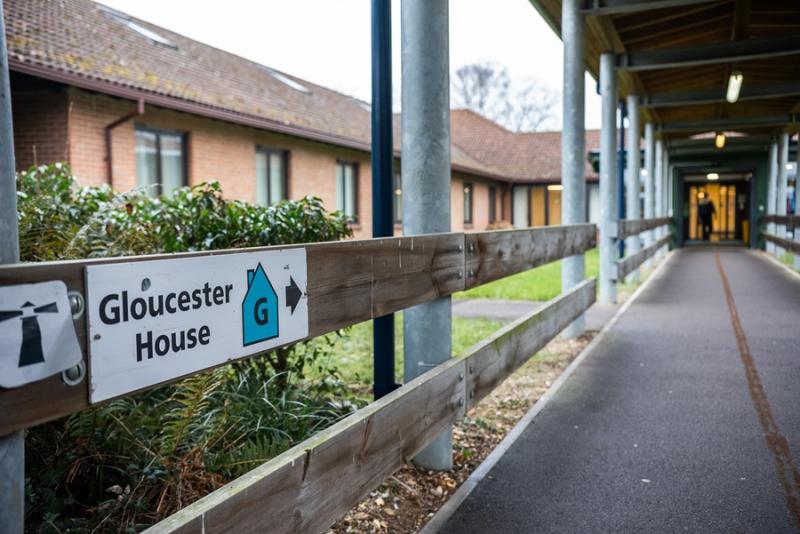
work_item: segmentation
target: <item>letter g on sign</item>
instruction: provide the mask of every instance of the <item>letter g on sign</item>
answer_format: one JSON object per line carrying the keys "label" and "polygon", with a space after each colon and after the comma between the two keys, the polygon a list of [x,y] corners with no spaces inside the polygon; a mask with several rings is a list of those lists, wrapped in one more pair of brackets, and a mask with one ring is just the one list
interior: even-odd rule
{"label": "letter g on sign", "polygon": [[254,319],[256,323],[260,326],[266,325],[269,321],[269,310],[267,305],[269,301],[264,297],[260,297],[256,302],[253,309]]}

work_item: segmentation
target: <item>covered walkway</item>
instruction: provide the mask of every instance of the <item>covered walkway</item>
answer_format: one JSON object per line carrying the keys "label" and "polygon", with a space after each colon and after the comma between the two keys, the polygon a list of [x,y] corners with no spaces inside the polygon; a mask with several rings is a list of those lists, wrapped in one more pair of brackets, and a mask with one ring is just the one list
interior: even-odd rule
{"label": "covered walkway", "polygon": [[800,529],[800,476],[796,459],[800,451],[800,339],[796,319],[800,314],[800,279],[757,253],[733,247],[697,248],[678,250],[576,370],[453,515],[441,531],[448,533],[481,532],[790,532]]}

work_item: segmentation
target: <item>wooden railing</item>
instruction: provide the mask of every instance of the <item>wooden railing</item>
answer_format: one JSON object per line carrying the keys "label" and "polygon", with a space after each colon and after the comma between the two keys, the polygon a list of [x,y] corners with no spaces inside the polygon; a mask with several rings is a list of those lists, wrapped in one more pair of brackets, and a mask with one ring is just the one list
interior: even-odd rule
{"label": "wooden railing", "polygon": [[[648,259],[655,255],[658,251],[669,243],[672,237],[671,232],[668,227],[665,234],[651,244],[628,256],[617,261],[617,280],[623,280],[627,275],[635,270]],[[618,230],[618,239],[622,239],[660,228],[664,226],[668,226],[671,222],[671,218],[654,218],[646,219],[620,220]]]}
{"label": "wooden railing", "polygon": [[[772,224],[780,226],[785,226],[786,231],[791,231],[796,234],[800,229],[800,216],[796,215],[779,215],[769,214],[762,217],[762,222],[766,224]],[[793,253],[800,254],[800,242],[796,237],[794,241],[771,233],[767,230],[762,232],[762,236],[764,240]]]}
{"label": "wooden railing", "polygon": [[671,219],[667,217],[661,218],[620,220],[619,222],[618,238],[621,239],[632,236],[670,224]]}
{"label": "wooden railing", "polygon": [[788,229],[800,227],[800,216],[796,215],[765,215],[762,217],[762,221],[767,224],[785,225]]}
{"label": "wooden railing", "polygon": [[[211,494],[151,528],[151,532],[211,532],[227,530],[291,532],[324,530],[396,469],[431,442],[435,436],[493,390],[595,301],[595,279],[588,280],[564,293],[541,308],[513,322],[457,358],[451,359]],[[308,338],[313,337],[584,252],[595,246],[596,227],[591,224],[473,233],[455,233],[213,252],[0,266],[0,286],[61,279],[75,294],[86,295],[86,269],[97,265],[127,263],[135,274],[137,262],[159,259],[201,259],[212,256],[304,248],[307,262]],[[0,434],[32,426],[85,409],[90,405],[89,380],[70,385],[59,374],[15,389],[0,389]],[[91,370],[93,357],[87,349],[86,316],[78,314],[74,324],[85,362]]]}

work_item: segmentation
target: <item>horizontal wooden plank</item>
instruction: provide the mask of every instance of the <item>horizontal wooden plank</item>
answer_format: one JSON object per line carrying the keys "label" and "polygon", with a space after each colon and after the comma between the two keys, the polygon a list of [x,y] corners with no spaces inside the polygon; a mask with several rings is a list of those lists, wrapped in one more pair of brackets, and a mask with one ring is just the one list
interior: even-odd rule
{"label": "horizontal wooden plank", "polygon": [[639,219],[621,220],[619,222],[619,238],[622,239],[639,234],[645,231],[651,230],[671,223],[671,218],[667,217],[662,218]]}
{"label": "horizontal wooden plank", "polygon": [[544,227],[516,230],[507,230],[471,233],[466,234],[467,258],[467,288],[471,288],[557,260],[582,253],[596,246],[597,229],[594,224],[571,225]]}
{"label": "horizontal wooden plank", "polygon": [[545,306],[518,319],[470,349],[466,357],[468,374],[467,386],[468,396],[468,409],[475,405],[557,335],[575,319],[596,301],[596,280],[592,278],[581,283],[569,291],[550,301]]}
{"label": "horizontal wooden plank", "polygon": [[772,223],[780,225],[785,225],[786,227],[791,229],[795,228],[800,227],[800,216],[794,215],[765,215],[762,219],[764,223],[768,224]]}
{"label": "horizontal wooden plank", "polygon": [[512,323],[472,349],[465,356],[448,361],[340,422],[152,527],[147,533],[254,532],[322,532],[425,446],[447,425],[457,419],[532,356],[595,301],[596,280],[590,279],[548,303],[545,307]]}
{"label": "horizontal wooden plank", "polygon": [[[221,251],[25,264],[0,267],[0,286],[51,280],[63,280],[70,289],[86,295],[84,274],[86,266],[113,263],[133,263],[152,260],[188,258],[302,247],[306,250],[308,268],[309,338],[396,311],[570,255],[581,253],[594,245],[595,233],[594,224],[469,234],[457,233],[311,244],[307,245],[225,250]],[[88,406],[88,379],[75,386],[64,385],[59,375],[19,388],[0,390],[0,434],[32,426],[76,412]],[[85,316],[74,322],[79,342],[89,366],[91,362],[87,352]],[[467,240],[471,245],[472,254],[467,253]],[[471,280],[466,276],[470,268],[473,274]]]}
{"label": "horizontal wooden plank", "polygon": [[660,249],[668,244],[672,238],[671,233],[668,233],[650,246],[646,247],[631,255],[617,261],[618,273],[617,271],[618,280],[623,280],[625,276],[637,268],[649,258],[653,256]]}
{"label": "horizontal wooden plank", "polygon": [[[305,245],[307,255],[309,314],[309,338],[464,289],[464,236],[461,232],[413,237],[346,241]],[[75,386],[66,385],[59,375],[18,388],[0,390],[0,434],[42,423],[88,407],[88,379]],[[0,267],[0,286],[51,280],[64,280],[69,289],[86,295],[84,271],[87,266],[114,263],[132,263],[169,258],[192,258],[287,248],[281,246],[194,253],[27,264]],[[87,355],[85,315],[74,323],[80,346],[90,366],[92,361]]]}
{"label": "horizontal wooden plank", "polygon": [[800,254],[800,242],[794,241],[776,236],[765,232],[761,234],[765,240],[773,243],[778,246],[783,248],[789,251]]}
{"label": "horizontal wooden plank", "polygon": [[452,359],[352,415],[150,528],[147,533],[258,532],[281,533],[322,532],[386,478],[425,447],[447,426],[463,415],[465,408],[465,360]]}
{"label": "horizontal wooden plank", "polygon": [[329,243],[307,247],[310,335],[315,336],[438,298],[464,289],[465,283],[463,275],[465,259],[463,233],[452,233],[418,236]]}

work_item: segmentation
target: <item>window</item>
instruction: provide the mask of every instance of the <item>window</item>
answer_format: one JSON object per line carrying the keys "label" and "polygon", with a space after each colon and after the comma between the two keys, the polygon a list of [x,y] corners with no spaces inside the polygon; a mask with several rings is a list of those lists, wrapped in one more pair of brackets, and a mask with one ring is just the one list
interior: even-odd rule
{"label": "window", "polygon": [[353,222],[358,222],[358,205],[357,201],[358,191],[358,164],[353,162],[346,162],[338,161],[336,167],[337,210],[342,212]]}
{"label": "window", "polygon": [[285,151],[275,150],[258,147],[256,153],[256,201],[257,205],[265,206],[288,199],[287,162],[289,154]]}
{"label": "window", "polygon": [[185,144],[185,134],[137,127],[135,132],[136,138],[136,169],[138,186],[147,188],[147,193],[153,196],[170,195],[175,189],[186,185]]}
{"label": "window", "polygon": [[496,212],[496,186],[489,186],[489,223],[493,223],[497,221]]}
{"label": "window", "polygon": [[310,94],[309,89],[293,79],[283,74],[268,67],[263,67],[273,78],[277,80],[291,88],[306,94]]}
{"label": "window", "polygon": [[473,195],[474,187],[472,183],[464,182],[464,224],[472,224],[473,220]]}
{"label": "window", "polygon": [[394,175],[393,194],[393,222],[396,224],[402,224],[402,211],[403,207],[402,202],[402,179],[401,174],[398,170]]}
{"label": "window", "polygon": [[127,15],[112,8],[106,6],[100,5],[99,9],[112,18],[155,43],[170,48],[177,49],[177,45],[172,41],[165,37],[135,22]]}

